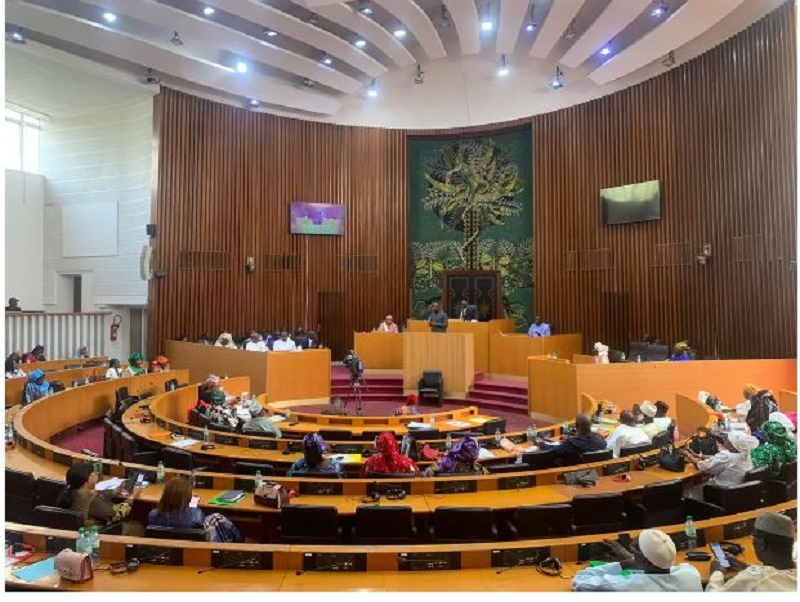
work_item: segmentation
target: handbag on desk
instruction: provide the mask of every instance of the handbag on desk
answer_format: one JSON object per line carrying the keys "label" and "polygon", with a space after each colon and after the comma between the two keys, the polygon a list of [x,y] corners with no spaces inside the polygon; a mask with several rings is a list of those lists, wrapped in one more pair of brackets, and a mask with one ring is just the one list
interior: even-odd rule
{"label": "handbag on desk", "polygon": [[675,448],[671,443],[661,448],[658,455],[658,463],[660,467],[673,472],[684,472],[685,468],[685,459],[681,451]]}
{"label": "handbag on desk", "polygon": [[263,481],[256,488],[254,494],[254,499],[257,504],[279,509],[284,505],[290,504],[290,494],[278,483],[270,481]]}
{"label": "handbag on desk", "polygon": [[592,469],[588,470],[582,470],[567,472],[563,474],[564,480],[567,485],[578,485],[582,487],[588,487],[596,485],[599,477],[596,471]]}
{"label": "handbag on desk", "polygon": [[78,583],[93,579],[93,570],[91,561],[89,555],[76,552],[70,549],[64,549],[56,555],[54,567],[61,578]]}

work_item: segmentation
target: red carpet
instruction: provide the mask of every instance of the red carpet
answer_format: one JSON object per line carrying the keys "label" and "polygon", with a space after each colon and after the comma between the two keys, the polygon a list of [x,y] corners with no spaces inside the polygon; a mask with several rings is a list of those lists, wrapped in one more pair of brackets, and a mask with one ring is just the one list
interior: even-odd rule
{"label": "red carpet", "polygon": [[57,435],[51,438],[51,443],[58,446],[74,452],[80,453],[84,449],[88,449],[101,455],[103,454],[103,449],[104,431],[102,419],[95,421],[84,423],[81,430],[72,435]]}

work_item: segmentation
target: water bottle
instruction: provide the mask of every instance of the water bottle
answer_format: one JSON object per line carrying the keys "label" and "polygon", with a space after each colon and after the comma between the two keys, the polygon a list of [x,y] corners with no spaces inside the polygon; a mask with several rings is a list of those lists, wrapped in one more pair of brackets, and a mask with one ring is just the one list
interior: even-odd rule
{"label": "water bottle", "polygon": [[624,361],[625,361],[626,357],[624,352],[621,352],[621,360]]}
{"label": "water bottle", "polygon": [[95,567],[99,566],[100,562],[99,555],[100,544],[99,533],[99,527],[93,526],[91,532],[90,538],[91,546],[91,558],[92,566]]}
{"label": "water bottle", "polygon": [[687,538],[688,549],[691,549],[695,547],[697,538],[697,535],[692,516],[687,516],[686,518],[684,531]]}
{"label": "water bottle", "polygon": [[209,430],[207,424],[205,424],[203,430],[203,439],[204,443],[208,443],[210,440],[210,435]]}
{"label": "water bottle", "polygon": [[636,358],[636,362],[639,363],[641,363],[641,355],[639,354],[637,354]]}
{"label": "water bottle", "polygon": [[568,437],[570,429],[570,424],[569,422],[565,422],[562,426],[562,438]]}
{"label": "water bottle", "polygon": [[435,419],[433,414],[430,414],[429,419],[429,426],[430,424],[432,428],[435,422]]}
{"label": "water bottle", "polygon": [[725,416],[724,425],[726,433],[727,432],[729,432],[731,427],[730,419],[730,415],[726,413]]}
{"label": "water bottle", "polygon": [[163,462],[159,460],[157,468],[157,484],[164,484],[166,476],[165,468]]}
{"label": "water bottle", "polygon": [[494,436],[494,441],[496,446],[499,447],[502,439],[502,435],[499,428],[498,427],[495,431]]}
{"label": "water bottle", "polygon": [[190,481],[193,488],[196,487],[197,481],[197,472],[195,468],[192,468],[190,475]]}
{"label": "water bottle", "polygon": [[538,432],[537,427],[535,424],[531,424],[529,428],[530,433],[530,437],[529,441],[533,442],[534,441],[538,438]]}
{"label": "water bottle", "polygon": [[76,552],[83,554],[90,554],[91,552],[89,541],[87,538],[86,529],[82,527],[79,530],[79,536],[76,542]]}
{"label": "water bottle", "polygon": [[291,410],[288,408],[286,408],[285,413],[285,417],[286,421],[289,421],[291,417]]}
{"label": "water bottle", "polygon": [[446,439],[445,446],[447,451],[450,451],[452,447],[452,437],[450,433],[448,433],[446,437]]}
{"label": "water bottle", "polygon": [[256,470],[255,473],[255,487],[257,488],[261,485],[262,481],[262,475],[260,470]]}

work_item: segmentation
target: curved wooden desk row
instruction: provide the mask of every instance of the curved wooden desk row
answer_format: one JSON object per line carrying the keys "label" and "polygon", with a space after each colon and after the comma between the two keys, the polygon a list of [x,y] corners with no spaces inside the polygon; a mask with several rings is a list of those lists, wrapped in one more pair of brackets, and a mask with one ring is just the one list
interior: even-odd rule
{"label": "curved wooden desk row", "polygon": [[[132,575],[112,576],[105,572],[96,572],[93,580],[80,584],[64,581],[54,576],[47,577],[32,585],[27,585],[12,574],[13,567],[6,568],[6,586],[53,588],[88,591],[169,589],[174,591],[266,589],[279,589],[281,582],[269,577],[295,578],[286,589],[350,590],[379,589],[403,590],[454,589],[481,591],[488,589],[553,590],[569,591],[572,576],[586,564],[580,561],[582,548],[588,544],[597,544],[605,538],[616,539],[617,532],[576,537],[462,545],[444,544],[409,547],[393,546],[328,546],[249,544],[220,544],[101,535],[100,557],[103,564],[127,560],[133,557],[161,560],[159,564],[151,560]],[[796,500],[763,509],[696,523],[699,542],[733,540],[743,545],[745,552],[741,559],[748,563],[756,562],[749,536],[755,519],[764,511],[796,513]],[[11,523],[6,523],[6,532],[44,553],[74,545],[75,533]],[[538,574],[534,566],[521,566],[499,576],[497,568],[517,565],[527,559],[555,556],[564,563],[564,580]],[[250,558],[258,564],[246,573],[235,569],[224,569],[199,576],[196,569],[232,563]],[[352,562],[357,575],[340,572],[315,572],[314,566],[324,567],[345,560]],[[692,562],[698,569],[704,582],[709,578],[710,562]],[[683,525],[672,525],[659,528],[670,535],[681,536]],[[676,564],[685,561],[685,552],[680,550]],[[635,539],[639,530],[627,532]],[[35,559],[48,555],[40,552]]]}
{"label": "curved wooden desk row", "polygon": [[[107,370],[107,367],[93,367],[89,368],[80,368],[59,370],[55,370],[47,373],[46,378],[47,382],[61,381],[66,387],[70,387],[73,381],[87,379],[94,377],[104,377]],[[5,407],[8,408],[21,403],[23,391],[27,382],[27,376],[10,379],[6,379],[5,384]]]}
{"label": "curved wooden desk row", "polygon": [[28,373],[35,369],[40,369],[46,372],[84,367],[91,367],[96,364],[99,363],[107,367],[109,359],[107,356],[96,356],[87,358],[71,358],[39,362],[25,363],[19,364],[24,372]]}

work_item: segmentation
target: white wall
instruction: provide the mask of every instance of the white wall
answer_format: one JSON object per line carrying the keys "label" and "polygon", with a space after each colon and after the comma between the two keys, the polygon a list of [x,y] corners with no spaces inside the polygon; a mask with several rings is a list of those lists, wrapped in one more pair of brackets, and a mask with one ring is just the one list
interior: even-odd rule
{"label": "white wall", "polygon": [[43,299],[44,241],[43,225],[44,221],[44,180],[42,176],[15,171],[5,170],[5,299],[14,296],[20,300],[20,306],[26,310],[44,310]]}
{"label": "white wall", "polygon": [[[139,278],[139,259],[142,246],[148,242],[145,227],[150,221],[151,184],[153,146],[153,100],[140,98],[128,105],[115,105],[107,109],[54,118],[47,122],[42,135],[41,154],[41,170],[45,177],[44,235],[47,241],[44,256],[44,304],[47,311],[56,311],[70,301],[61,299],[66,289],[58,284],[58,274],[79,274],[83,277],[82,311],[91,311],[109,306],[147,306],[147,283]],[[62,257],[62,206],[69,204],[88,204],[114,201],[118,204],[118,245],[116,254],[99,257]],[[89,221],[81,225],[83,236],[92,236],[92,230],[103,225]]]}

